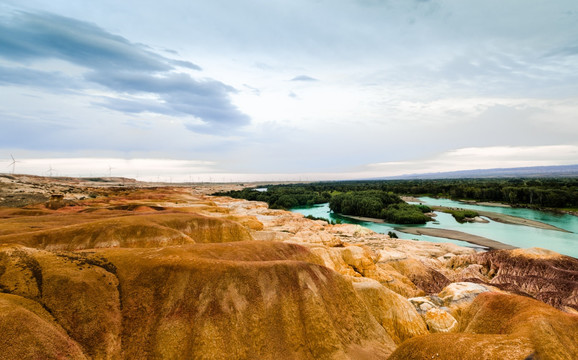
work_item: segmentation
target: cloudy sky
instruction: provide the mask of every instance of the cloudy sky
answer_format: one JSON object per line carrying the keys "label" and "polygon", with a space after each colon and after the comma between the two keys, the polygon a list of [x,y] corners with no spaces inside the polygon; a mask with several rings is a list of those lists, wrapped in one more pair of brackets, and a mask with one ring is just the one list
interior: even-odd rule
{"label": "cloudy sky", "polygon": [[578,2],[574,0],[210,0],[96,0],[0,0],[0,171],[46,175],[122,176],[175,181],[220,181],[345,179],[482,168],[578,164]]}

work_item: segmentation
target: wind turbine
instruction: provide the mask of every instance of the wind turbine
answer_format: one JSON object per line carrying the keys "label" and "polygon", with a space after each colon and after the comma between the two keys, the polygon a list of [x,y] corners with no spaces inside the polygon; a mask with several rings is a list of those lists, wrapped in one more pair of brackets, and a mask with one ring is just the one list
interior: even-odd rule
{"label": "wind turbine", "polygon": [[10,154],[12,161],[13,162],[8,165],[8,166],[12,166],[12,174],[16,173],[15,172],[15,168],[16,164],[18,161],[16,161],[12,154]]}
{"label": "wind turbine", "polygon": [[49,165],[49,169],[47,171],[50,177],[52,177],[54,169],[53,169],[51,165]]}
{"label": "wind turbine", "polygon": [[111,177],[112,171],[113,168],[109,165],[108,166],[109,177]]}

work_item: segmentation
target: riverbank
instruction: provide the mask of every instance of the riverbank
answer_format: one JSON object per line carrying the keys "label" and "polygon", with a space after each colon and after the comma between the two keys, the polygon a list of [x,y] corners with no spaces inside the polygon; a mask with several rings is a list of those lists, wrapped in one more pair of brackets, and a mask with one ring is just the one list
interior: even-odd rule
{"label": "riverbank", "polygon": [[514,249],[517,247],[479,236],[459,231],[445,229],[429,228],[423,228],[403,227],[401,228],[395,228],[395,230],[406,233],[416,235],[425,235],[464,241],[477,245],[485,247],[491,250]]}

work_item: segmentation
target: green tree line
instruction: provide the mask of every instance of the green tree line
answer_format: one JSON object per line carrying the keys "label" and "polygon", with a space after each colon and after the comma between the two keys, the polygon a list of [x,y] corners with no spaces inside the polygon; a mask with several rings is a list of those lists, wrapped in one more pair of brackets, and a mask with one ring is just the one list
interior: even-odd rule
{"label": "green tree line", "polygon": [[248,188],[238,191],[219,192],[213,195],[222,196],[229,196],[235,198],[240,198],[253,201],[260,201],[267,202],[270,208],[277,209],[289,209],[294,207],[318,204],[326,203],[330,201],[331,195],[328,190],[319,190],[315,187],[306,186],[302,185],[298,186],[286,185],[277,185],[267,187],[267,191],[258,191],[253,188]]}
{"label": "green tree line", "polygon": [[542,208],[578,208],[578,178],[510,178],[506,179],[466,179],[400,180],[353,181],[325,182],[306,184],[284,185],[269,186],[269,190],[276,194],[278,188],[289,195],[294,196],[291,192],[300,189],[306,193],[326,196],[335,193],[353,192],[371,190],[377,190],[400,195],[441,197],[456,200],[469,200],[499,202],[519,206]]}
{"label": "green tree line", "polygon": [[329,202],[333,212],[341,214],[385,219],[387,222],[402,224],[427,222],[428,217],[424,215],[429,208],[406,204],[398,195],[443,197],[458,200],[467,200],[500,202],[518,206],[541,208],[578,208],[578,178],[535,178],[529,179],[515,178],[513,179],[463,179],[417,180],[357,181],[323,182],[306,184],[274,185],[267,186],[267,191],[258,191],[249,188],[238,191],[221,192],[217,195],[267,202],[271,208],[289,209],[295,207]]}
{"label": "green tree line", "polygon": [[389,191],[396,193],[417,196],[423,195],[460,200],[464,199],[469,200],[498,202],[518,206],[542,208],[578,208],[578,178],[547,178],[533,179],[515,178],[513,179],[462,179],[428,180],[389,181],[379,184],[373,184],[368,186],[380,186],[382,190]]}

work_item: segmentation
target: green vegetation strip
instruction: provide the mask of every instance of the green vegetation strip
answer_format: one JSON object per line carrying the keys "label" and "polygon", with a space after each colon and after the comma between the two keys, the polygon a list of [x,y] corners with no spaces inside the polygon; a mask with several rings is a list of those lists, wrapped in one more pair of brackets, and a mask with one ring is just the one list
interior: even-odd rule
{"label": "green vegetation strip", "polygon": [[272,194],[260,193],[247,189],[239,192],[221,193],[219,195],[238,197],[250,200],[266,201],[273,207],[279,207],[288,208],[296,206],[324,202],[328,202],[331,197],[341,193],[375,190],[407,196],[429,196],[448,199],[508,204],[518,206],[541,209],[547,208],[558,209],[568,209],[575,212],[578,207],[578,178],[521,178],[499,179],[447,179],[425,180],[385,180],[324,182],[304,184],[276,185],[266,186]]}
{"label": "green vegetation strip", "polygon": [[[400,224],[423,224],[431,220],[426,214],[432,210],[426,206],[409,204],[402,200],[398,194],[417,196],[427,195],[437,197],[507,203],[517,206],[536,208],[576,208],[578,203],[578,178],[565,178],[561,179],[462,179],[387,181],[353,181],[301,184],[275,185],[266,186],[266,192],[248,188],[238,191],[221,192],[213,195],[233,197],[267,202],[270,208],[289,209],[300,206],[328,203],[332,212],[344,215],[382,219],[389,223]],[[500,214],[485,215],[495,221],[511,224],[525,225],[545,229],[566,231],[550,225]],[[460,223],[476,216],[474,211],[452,209],[448,210]]]}
{"label": "green vegetation strip", "polygon": [[451,214],[456,220],[457,221],[461,223],[468,221],[471,219],[473,220],[475,217],[479,216],[479,213],[475,211],[471,210],[463,209],[444,208],[439,210],[443,211],[442,212]]}

